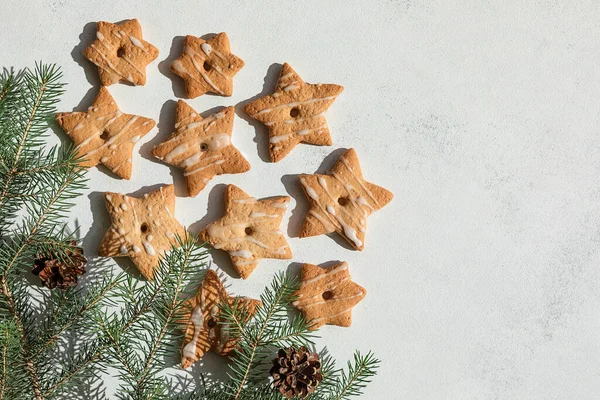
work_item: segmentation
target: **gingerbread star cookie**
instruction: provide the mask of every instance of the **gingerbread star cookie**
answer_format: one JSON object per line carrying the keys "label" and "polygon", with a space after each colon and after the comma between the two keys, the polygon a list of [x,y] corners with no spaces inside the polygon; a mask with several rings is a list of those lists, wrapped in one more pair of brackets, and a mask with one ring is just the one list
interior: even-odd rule
{"label": "gingerbread star cookie", "polygon": [[249,319],[261,303],[259,300],[250,299],[246,297],[232,297],[226,291],[216,272],[209,269],[196,295],[184,303],[184,309],[189,310],[185,319],[184,337],[182,349],[182,367],[187,368],[193,364],[211,349],[219,354],[224,356],[228,355],[236,348],[239,338],[231,337],[226,326],[226,322],[221,319],[221,310],[218,304],[228,303],[232,306],[246,308],[245,317]]}
{"label": "gingerbread star cookie", "polygon": [[206,93],[213,93],[225,96],[231,96],[233,89],[233,77],[244,65],[244,61],[231,53],[228,36],[224,32],[216,35],[207,41],[200,38],[188,35],[184,41],[184,48],[180,57],[172,62],[170,69],[175,74],[184,79],[186,91],[189,98],[195,98]]}
{"label": "gingerbread star cookie", "polygon": [[246,105],[245,112],[253,118],[265,124],[269,130],[269,149],[271,160],[277,162],[286,156],[297,144],[301,142],[317,145],[331,145],[332,141],[324,113],[343,90],[343,86],[332,84],[315,84],[305,83],[289,64],[285,63],[281,71],[274,94],[260,98]]}
{"label": "gingerbread star cookie", "polygon": [[108,167],[115,174],[125,179],[130,179],[132,171],[132,155],[135,144],[155,126],[155,121],[149,118],[124,113],[120,111],[106,87],[101,87],[99,93],[92,106],[85,112],[73,112],[57,113],[56,118],[58,123],[61,127],[74,142],[76,146],[77,155],[85,160],[80,165],[90,167],[101,163]]}
{"label": "gingerbread star cookie", "polygon": [[189,196],[196,196],[215,175],[243,173],[250,169],[250,165],[237,149],[232,145],[231,140],[234,116],[234,107],[228,107],[203,119],[185,101],[179,100],[177,107],[176,130],[167,140],[152,149],[153,155],[171,165],[179,166],[184,169],[184,176],[186,177]]}
{"label": "gingerbread star cookie", "polygon": [[364,239],[366,231],[366,220],[369,215],[389,203],[393,197],[392,193],[381,187],[365,181],[363,177],[357,155],[354,149],[348,149],[338,160],[328,175],[315,174],[311,175],[306,174],[300,175],[300,182],[310,202],[310,209],[299,234],[300,238],[335,232],[339,233],[356,249],[361,251],[364,247]]}
{"label": "gingerbread star cookie", "polygon": [[365,289],[352,281],[348,269],[347,262],[342,262],[329,268],[323,268],[310,264],[304,264],[302,268],[302,282],[299,290],[294,293],[297,298],[293,303],[303,314],[311,325],[310,329],[315,330],[325,324],[336,325],[346,327],[350,326],[352,321],[352,308],[364,298],[366,294]]}
{"label": "gingerbread star cookie", "polygon": [[146,81],[146,66],[158,57],[158,49],[142,39],[142,30],[137,18],[117,24],[101,21],[97,25],[96,40],[83,51],[84,56],[98,67],[99,75],[102,85],[106,86],[122,81],[137,85],[144,85]]}
{"label": "gingerbread star cookie", "polygon": [[225,216],[203,229],[199,234],[200,240],[210,243],[214,248],[229,252],[233,265],[242,278],[246,279],[255,268],[261,258],[291,259],[292,253],[282,232],[279,228],[283,215],[291,199],[286,196],[274,197],[261,200],[255,199],[234,185],[228,185],[225,194]]}
{"label": "gingerbread star cookie", "polygon": [[142,275],[148,279],[153,279],[155,270],[163,253],[178,244],[176,235],[183,237],[185,230],[174,217],[175,201],[174,185],[167,185],[153,192],[144,194],[142,198],[131,197],[123,194],[109,192],[105,194],[106,205],[111,219],[111,226],[105,234],[99,248],[99,255],[106,257],[129,257],[140,271]]}

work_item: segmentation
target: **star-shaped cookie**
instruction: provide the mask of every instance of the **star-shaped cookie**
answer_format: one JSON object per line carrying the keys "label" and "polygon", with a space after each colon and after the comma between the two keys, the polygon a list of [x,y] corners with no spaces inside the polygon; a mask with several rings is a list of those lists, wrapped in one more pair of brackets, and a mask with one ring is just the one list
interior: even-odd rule
{"label": "star-shaped cookie", "polygon": [[226,321],[221,320],[219,304],[226,302],[233,306],[246,309],[245,317],[249,319],[262,302],[245,297],[232,297],[226,291],[216,272],[209,269],[196,295],[185,302],[184,307],[188,311],[184,321],[185,325],[182,352],[182,367],[187,368],[193,364],[211,349],[221,355],[225,356],[229,354],[236,348],[239,338],[230,337],[225,325]]}
{"label": "star-shaped cookie", "polygon": [[188,98],[195,98],[206,93],[213,93],[225,96],[231,96],[233,89],[233,77],[244,65],[244,61],[231,53],[228,36],[224,32],[216,35],[207,41],[200,38],[188,35],[184,41],[184,48],[180,57],[171,63],[170,70],[184,80]]}
{"label": "star-shaped cookie", "polygon": [[366,230],[366,220],[369,215],[389,203],[393,197],[392,193],[381,187],[368,182],[364,180],[357,155],[354,149],[348,149],[338,160],[328,175],[317,174],[311,175],[306,174],[300,175],[300,182],[310,202],[310,209],[299,234],[301,238],[334,232],[338,232],[357,250],[363,250]]}
{"label": "star-shaped cookie", "polygon": [[286,196],[274,197],[261,200],[255,199],[234,185],[228,185],[225,194],[225,216],[203,229],[199,234],[200,240],[210,243],[214,248],[229,252],[233,265],[242,278],[246,279],[255,268],[261,258],[290,259],[292,253],[284,236],[279,227],[284,213],[289,204],[290,198]]}
{"label": "star-shaped cookie", "polygon": [[168,139],[155,147],[152,151],[153,155],[171,165],[179,166],[184,169],[184,176],[186,177],[189,196],[196,196],[215,175],[243,173],[250,169],[249,163],[231,143],[231,138],[234,116],[234,107],[228,107],[203,119],[185,101],[179,100],[177,107],[175,131]]}
{"label": "star-shaped cookie", "polygon": [[105,193],[106,204],[111,220],[111,226],[105,234],[99,248],[99,255],[106,257],[129,257],[140,271],[142,275],[148,279],[153,279],[155,270],[163,253],[178,244],[176,234],[183,238],[185,230],[174,217],[175,201],[174,185],[167,185],[153,192],[144,194],[142,198],[131,197],[123,194],[109,192]]}
{"label": "star-shaped cookie", "polygon": [[352,308],[364,298],[367,290],[352,281],[345,261],[328,268],[323,268],[310,264],[304,264],[302,268],[302,281],[300,289],[294,293],[297,298],[293,303],[303,314],[308,322],[311,323],[311,330],[317,329],[323,325],[327,324],[347,327],[351,325],[352,319]]}
{"label": "star-shaped cookie", "polygon": [[123,113],[119,110],[113,98],[105,87],[101,87],[99,93],[92,106],[85,112],[73,112],[57,113],[56,118],[58,123],[72,140],[76,146],[77,155],[85,160],[80,165],[91,167],[101,163],[108,167],[115,174],[125,179],[130,179],[132,171],[132,155],[135,144],[155,126],[155,121],[149,118]]}
{"label": "star-shaped cookie", "polygon": [[158,57],[158,49],[142,39],[142,30],[137,18],[117,24],[101,21],[97,25],[96,40],[83,51],[84,56],[98,67],[99,75],[102,85],[106,86],[122,81],[137,85],[144,85],[146,81],[146,66]]}
{"label": "star-shaped cookie", "polygon": [[245,113],[268,126],[269,132],[269,149],[271,160],[277,162],[286,156],[297,144],[301,142],[317,145],[331,145],[332,141],[324,113],[343,90],[343,86],[332,84],[312,84],[304,82],[288,63],[284,63],[274,93],[255,100],[245,106]]}

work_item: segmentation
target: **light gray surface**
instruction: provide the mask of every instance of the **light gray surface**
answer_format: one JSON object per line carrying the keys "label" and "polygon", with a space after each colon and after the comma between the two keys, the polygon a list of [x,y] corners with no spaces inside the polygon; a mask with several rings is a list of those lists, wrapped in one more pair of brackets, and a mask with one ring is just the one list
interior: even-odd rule
{"label": "light gray surface", "polygon": [[[351,349],[373,350],[384,362],[364,399],[593,399],[600,391],[599,247],[600,243],[600,91],[598,2],[573,0],[435,1],[197,1],[152,1],[86,2],[75,0],[3,1],[0,40],[0,65],[20,68],[41,60],[60,64],[69,85],[60,107],[61,111],[86,108],[97,92],[98,80],[94,68],[80,56],[98,20],[116,21],[136,17],[142,22],[145,38],[160,49],[159,59],[149,66],[146,87],[114,85],[109,88],[123,111],[155,118],[159,125],[136,146],[132,180],[117,180],[97,168],[91,169],[89,194],[81,198],[73,214],[81,225],[87,252],[94,252],[108,221],[99,193],[106,190],[132,192],[146,186],[175,181],[180,195],[185,191],[180,172],[151,160],[148,153],[158,134],[163,139],[172,129],[175,93],[182,85],[168,73],[168,60],[180,52],[181,36],[228,32],[234,52],[247,63],[235,79],[234,97],[203,96],[188,102],[200,112],[219,106],[234,105],[271,89],[279,68],[274,63],[289,62],[306,81],[343,84],[346,89],[328,112],[334,147],[299,146],[278,164],[264,163],[265,131],[236,116],[233,141],[252,162],[251,173],[216,177],[196,199],[178,197],[176,217],[195,231],[221,214],[224,183],[234,183],[256,197],[289,193],[294,197],[288,234],[295,237],[307,205],[292,175],[317,171],[326,156],[339,147],[356,147],[367,179],[396,193],[392,203],[369,219],[365,251],[350,251],[326,236],[304,239],[290,238],[295,263],[348,260],[354,280],[369,290],[366,299],[355,308],[352,328],[324,327],[321,341],[340,362],[351,356]],[[236,294],[257,295],[275,271],[286,269],[290,263],[265,259],[247,281],[229,279]],[[216,253],[216,263],[229,273],[231,268],[225,255]],[[217,357],[209,357],[208,371]]]}

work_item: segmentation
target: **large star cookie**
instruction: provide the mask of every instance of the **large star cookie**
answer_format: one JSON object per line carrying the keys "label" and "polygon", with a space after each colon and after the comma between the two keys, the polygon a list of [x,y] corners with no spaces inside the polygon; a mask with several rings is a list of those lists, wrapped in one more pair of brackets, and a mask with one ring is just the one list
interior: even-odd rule
{"label": "large star cookie", "polygon": [[246,114],[268,126],[269,132],[269,149],[271,160],[277,162],[286,156],[297,144],[301,142],[317,145],[331,145],[332,141],[324,114],[338,96],[343,90],[343,86],[332,84],[315,84],[305,83],[289,64],[285,63],[283,67],[274,93],[258,99],[245,106]]}
{"label": "large star cookie", "polygon": [[109,192],[105,194],[106,204],[111,220],[111,226],[105,234],[99,248],[99,255],[107,257],[129,257],[140,271],[142,275],[148,279],[153,279],[155,270],[163,253],[178,244],[176,235],[183,237],[185,230],[174,217],[175,201],[174,185],[168,185],[153,192],[144,194],[142,198],[131,197],[123,194]]}
{"label": "large star cookie", "polygon": [[346,261],[328,268],[323,268],[310,264],[304,264],[302,268],[302,281],[300,289],[293,294],[298,297],[292,304],[302,312],[306,319],[311,325],[311,330],[317,329],[323,325],[327,324],[347,327],[351,325],[352,319],[352,308],[365,297],[366,293],[365,289],[352,281],[348,269]]}
{"label": "large star cookie", "polygon": [[169,164],[183,168],[187,183],[189,196],[196,196],[215,175],[240,173],[248,171],[250,167],[249,163],[231,143],[231,138],[234,116],[234,107],[228,107],[203,119],[187,104],[180,99],[177,106],[177,121],[175,125],[176,131],[165,141],[155,147],[152,151],[153,155]]}
{"label": "large star cookie", "polygon": [[338,160],[328,175],[315,174],[311,175],[306,174],[300,175],[300,182],[310,202],[310,208],[300,232],[300,238],[335,232],[339,232],[356,250],[363,250],[366,227],[366,219],[371,213],[381,208],[391,201],[393,194],[385,189],[364,180],[356,153],[354,149],[348,149]]}
{"label": "large star cookie", "polygon": [[113,98],[105,87],[101,87],[99,93],[92,106],[85,112],[72,112],[58,113],[56,117],[58,123],[76,145],[75,149],[78,156],[84,159],[81,165],[91,167],[101,163],[107,166],[112,172],[125,179],[130,179],[132,171],[132,156],[134,145],[155,126],[155,121],[149,118],[123,113],[119,110]]}
{"label": "large star cookie", "polygon": [[274,197],[261,200],[256,200],[234,185],[228,185],[225,194],[225,216],[203,229],[199,234],[200,240],[210,243],[214,248],[229,252],[233,265],[242,278],[246,279],[255,268],[261,258],[290,259],[292,253],[284,236],[279,227],[284,213],[289,204],[290,198],[286,196]]}
{"label": "large star cookie", "polygon": [[216,35],[207,41],[200,38],[188,35],[184,41],[184,48],[180,57],[171,63],[170,70],[184,80],[188,98],[195,98],[208,92],[231,97],[233,89],[233,77],[244,65],[244,61],[231,53],[229,40],[225,32]]}
{"label": "large star cookie", "polygon": [[182,367],[187,368],[193,364],[211,349],[221,355],[227,356],[236,348],[239,338],[231,337],[226,326],[226,322],[220,318],[221,312],[218,304],[226,302],[235,307],[246,308],[245,317],[249,319],[261,303],[259,300],[250,299],[246,297],[233,297],[228,294],[216,273],[212,270],[208,270],[203,282],[195,296],[186,301],[184,308],[188,310],[188,314],[184,317],[185,325],[184,337],[182,349]]}
{"label": "large star cookie", "polygon": [[99,75],[102,85],[106,86],[123,81],[136,85],[144,85],[146,81],[146,66],[158,57],[158,49],[142,39],[142,29],[136,18],[117,24],[101,21],[97,25],[96,40],[84,50],[84,56],[98,67]]}

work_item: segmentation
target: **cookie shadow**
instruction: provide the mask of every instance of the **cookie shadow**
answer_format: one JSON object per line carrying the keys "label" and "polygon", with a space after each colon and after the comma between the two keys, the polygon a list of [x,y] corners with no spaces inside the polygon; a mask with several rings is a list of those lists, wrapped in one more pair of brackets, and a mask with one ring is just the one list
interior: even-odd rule
{"label": "cookie shadow", "polygon": [[161,74],[171,80],[173,93],[177,98],[187,98],[187,96],[183,79],[176,75],[170,70],[170,66],[174,60],[176,60],[181,54],[183,50],[183,45],[185,38],[184,36],[177,36],[173,38],[169,54],[165,59],[159,62],[158,68]]}
{"label": "cookie shadow", "polygon": [[184,393],[189,394],[193,391],[200,391],[204,388],[214,388],[220,382],[228,381],[228,359],[209,350],[204,356],[188,369],[184,370],[179,366],[174,367],[179,371],[185,372],[185,375],[181,374],[175,374],[170,382],[169,389],[169,394],[175,395]]}
{"label": "cookie shadow", "polygon": [[[227,185],[225,184],[216,184],[211,190],[208,195],[207,208],[206,214],[198,221],[191,224],[188,229],[194,236],[209,224],[217,220],[223,216],[225,212],[224,195]],[[239,275],[233,266],[228,253],[224,251],[212,248],[209,244],[205,244],[212,258],[212,261],[218,268],[229,276],[239,278]]]}
{"label": "cookie shadow", "polygon": [[[71,57],[77,64],[81,66],[84,71],[86,79],[93,87],[90,91],[95,90],[94,88],[101,86],[101,84],[97,68],[94,64],[85,58],[83,54],[84,49],[90,46],[96,38],[97,26],[97,22],[90,22],[85,25],[81,34],[79,35],[80,43],[75,46],[71,52]],[[89,95],[89,90],[87,96]]]}
{"label": "cookie shadow", "polygon": [[238,116],[243,119],[255,128],[255,136],[254,141],[257,145],[258,154],[262,161],[267,162],[272,162],[269,153],[269,139],[268,128],[262,123],[249,116],[244,110],[245,105],[269,94],[273,93],[283,64],[275,63],[269,66],[268,70],[263,82],[263,87],[260,93],[246,100],[242,101],[235,105],[235,111]]}

